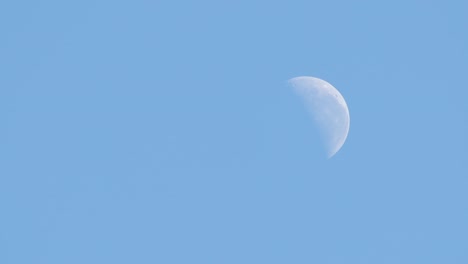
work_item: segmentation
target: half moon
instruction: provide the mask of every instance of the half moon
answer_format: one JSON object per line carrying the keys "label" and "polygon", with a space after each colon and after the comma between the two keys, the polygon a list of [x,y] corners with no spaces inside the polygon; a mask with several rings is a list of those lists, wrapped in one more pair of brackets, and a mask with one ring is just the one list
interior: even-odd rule
{"label": "half moon", "polygon": [[347,105],[342,95],[337,89],[327,82],[318,78],[305,76],[292,78],[288,81],[297,94],[301,96],[319,128],[325,147],[328,159],[336,154],[342,147],[348,135],[350,123],[350,117]]}

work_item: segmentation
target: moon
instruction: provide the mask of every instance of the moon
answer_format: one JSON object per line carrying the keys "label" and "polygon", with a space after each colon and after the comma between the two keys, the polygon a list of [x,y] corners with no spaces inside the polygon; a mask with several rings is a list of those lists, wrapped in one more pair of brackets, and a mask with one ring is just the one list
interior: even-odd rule
{"label": "moon", "polygon": [[337,89],[327,82],[318,78],[306,76],[300,76],[288,80],[289,84],[294,90],[303,100],[305,104],[319,128],[328,158],[333,157],[341,148],[345,142],[349,131],[350,123],[350,119],[349,110],[345,100],[341,94]]}

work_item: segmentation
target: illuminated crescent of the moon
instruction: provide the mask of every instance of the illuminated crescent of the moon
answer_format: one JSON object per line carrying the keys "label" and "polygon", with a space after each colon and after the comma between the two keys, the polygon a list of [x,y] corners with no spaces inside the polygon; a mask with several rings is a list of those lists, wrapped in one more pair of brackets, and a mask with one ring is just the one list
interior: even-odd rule
{"label": "illuminated crescent of the moon", "polygon": [[347,105],[341,93],[334,87],[326,81],[313,77],[302,76],[290,79],[289,83],[297,93],[303,98],[306,105],[318,125],[325,144],[328,159],[338,152],[346,140],[349,131],[350,121],[350,117]]}

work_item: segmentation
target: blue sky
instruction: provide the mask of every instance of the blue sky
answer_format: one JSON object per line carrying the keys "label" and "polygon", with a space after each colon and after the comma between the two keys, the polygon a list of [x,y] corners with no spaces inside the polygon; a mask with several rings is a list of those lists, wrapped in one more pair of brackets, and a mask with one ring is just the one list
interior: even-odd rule
{"label": "blue sky", "polygon": [[[329,263],[468,263],[468,151],[468,97],[466,75],[468,64],[467,2],[461,1],[223,1],[3,1],[0,5],[0,72],[0,210],[0,264],[45,263]],[[351,121],[349,137],[341,150],[331,159],[324,158],[316,128],[301,101],[286,85],[287,79],[303,75],[316,76],[329,82],[341,91],[349,106]]]}

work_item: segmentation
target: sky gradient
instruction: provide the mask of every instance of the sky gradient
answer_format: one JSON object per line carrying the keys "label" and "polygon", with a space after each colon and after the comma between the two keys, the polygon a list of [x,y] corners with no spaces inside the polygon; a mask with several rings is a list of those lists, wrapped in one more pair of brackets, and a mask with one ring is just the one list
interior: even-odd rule
{"label": "sky gradient", "polygon": [[[468,3],[463,1],[231,1],[82,1],[1,1],[0,6],[0,71],[0,212],[0,264],[165,263],[242,263],[411,264],[468,263],[468,103],[467,74],[468,66]],[[287,79],[303,75],[321,78],[338,88],[348,104],[351,119],[349,135],[342,149],[328,161],[322,152],[316,126],[298,96],[287,86]]]}

